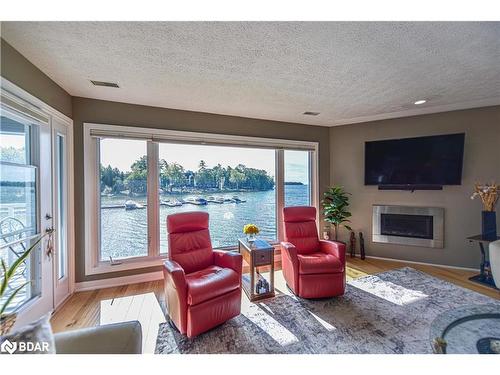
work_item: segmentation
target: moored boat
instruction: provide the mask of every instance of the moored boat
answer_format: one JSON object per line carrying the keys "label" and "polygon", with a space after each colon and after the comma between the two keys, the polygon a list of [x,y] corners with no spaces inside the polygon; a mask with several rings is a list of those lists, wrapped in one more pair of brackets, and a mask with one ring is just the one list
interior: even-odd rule
{"label": "moored boat", "polygon": [[161,203],[169,207],[178,207],[183,205],[183,202],[182,202],[178,200],[168,200],[170,201],[165,201]]}
{"label": "moored boat", "polygon": [[232,202],[237,203],[237,204],[246,202],[246,201],[241,199],[237,196],[233,196],[231,199]]}
{"label": "moored boat", "polygon": [[144,205],[141,204],[132,200],[127,200],[125,203],[125,210],[129,210],[142,209],[144,208]]}
{"label": "moored boat", "polygon": [[189,197],[191,198],[187,198],[185,202],[190,204],[199,205],[207,205],[207,200],[203,199],[205,198],[197,197]]}
{"label": "moored boat", "polygon": [[224,199],[220,197],[214,198],[216,197],[211,196],[207,198],[207,202],[212,203],[220,204],[224,203]]}

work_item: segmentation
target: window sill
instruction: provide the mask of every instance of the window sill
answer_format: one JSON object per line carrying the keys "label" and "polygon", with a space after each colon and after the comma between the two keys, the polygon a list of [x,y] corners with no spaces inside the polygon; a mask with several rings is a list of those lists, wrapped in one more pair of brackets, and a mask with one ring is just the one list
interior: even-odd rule
{"label": "window sill", "polygon": [[[124,271],[133,270],[158,266],[163,265],[164,261],[168,259],[168,254],[163,254],[157,257],[139,257],[117,260],[115,261],[120,263],[111,265],[110,261],[100,261],[93,267],[86,270],[86,276],[103,274]],[[233,251],[238,251],[238,246],[226,246],[224,247],[214,248],[214,250]],[[279,249],[279,242],[275,240],[269,242],[275,249]]]}
{"label": "window sill", "polygon": [[161,266],[167,258],[167,254],[157,257],[145,257],[129,258],[115,261],[116,263],[112,265],[109,261],[100,261],[95,265],[89,269],[86,270],[86,275],[94,275],[138,269],[159,266]]}

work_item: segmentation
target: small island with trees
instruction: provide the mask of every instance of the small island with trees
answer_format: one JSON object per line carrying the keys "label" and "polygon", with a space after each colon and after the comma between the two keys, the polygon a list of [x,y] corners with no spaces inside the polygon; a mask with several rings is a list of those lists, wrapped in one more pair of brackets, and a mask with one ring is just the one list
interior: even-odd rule
{"label": "small island with trees", "polygon": [[[261,191],[272,190],[275,184],[274,179],[265,170],[247,167],[241,164],[234,167],[229,166],[223,167],[220,163],[210,169],[205,161],[201,160],[196,171],[187,170],[181,165],[177,163],[170,163],[162,159],[159,163],[159,180],[160,194],[176,194],[210,192]],[[142,156],[131,165],[130,171],[125,172],[113,167],[100,165],[101,194],[110,196],[123,195],[134,197],[147,195],[147,156]],[[290,184],[302,184],[292,182]]]}

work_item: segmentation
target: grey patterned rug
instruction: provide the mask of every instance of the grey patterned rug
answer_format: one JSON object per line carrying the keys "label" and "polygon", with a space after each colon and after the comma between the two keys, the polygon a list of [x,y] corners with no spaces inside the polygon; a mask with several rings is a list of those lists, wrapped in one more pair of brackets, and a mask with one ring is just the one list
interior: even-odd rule
{"label": "grey patterned rug", "polygon": [[156,348],[156,353],[164,354],[177,353],[339,353],[433,353],[428,339],[430,324],[437,315],[447,310],[463,305],[495,303],[500,305],[499,301],[430,276],[411,268],[402,268],[349,281],[344,297],[319,300],[306,300],[284,294],[263,302],[252,304],[242,309],[241,315],[212,330],[193,339],[182,336],[167,323],[160,324]]}

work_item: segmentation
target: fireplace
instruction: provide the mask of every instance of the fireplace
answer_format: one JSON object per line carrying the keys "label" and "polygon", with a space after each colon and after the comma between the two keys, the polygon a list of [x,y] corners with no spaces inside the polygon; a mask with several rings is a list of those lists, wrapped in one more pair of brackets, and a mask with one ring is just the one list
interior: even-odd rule
{"label": "fireplace", "polygon": [[372,238],[373,242],[384,243],[389,243],[439,248],[444,246],[444,208],[379,205],[373,205],[373,227]]}

